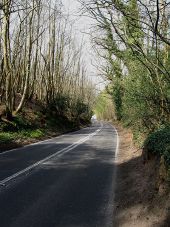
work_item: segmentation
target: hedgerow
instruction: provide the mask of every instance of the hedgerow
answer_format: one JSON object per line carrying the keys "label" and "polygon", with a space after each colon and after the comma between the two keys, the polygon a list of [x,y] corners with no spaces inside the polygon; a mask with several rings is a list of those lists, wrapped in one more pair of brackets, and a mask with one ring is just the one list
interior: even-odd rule
{"label": "hedgerow", "polygon": [[167,164],[168,167],[170,167],[170,126],[165,126],[167,127],[163,127],[152,133],[148,136],[144,143],[144,149],[148,152],[158,155],[163,156],[166,164]]}

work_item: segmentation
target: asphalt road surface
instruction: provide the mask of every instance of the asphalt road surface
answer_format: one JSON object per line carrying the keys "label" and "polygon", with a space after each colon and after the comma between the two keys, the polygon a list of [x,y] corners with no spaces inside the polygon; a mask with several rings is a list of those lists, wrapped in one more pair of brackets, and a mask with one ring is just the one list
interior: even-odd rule
{"label": "asphalt road surface", "polygon": [[116,130],[108,123],[95,122],[92,126],[73,133],[69,133],[62,136],[29,146],[24,147],[0,154],[0,227],[109,227],[113,226],[114,193],[116,169],[115,161],[118,149],[118,136]]}

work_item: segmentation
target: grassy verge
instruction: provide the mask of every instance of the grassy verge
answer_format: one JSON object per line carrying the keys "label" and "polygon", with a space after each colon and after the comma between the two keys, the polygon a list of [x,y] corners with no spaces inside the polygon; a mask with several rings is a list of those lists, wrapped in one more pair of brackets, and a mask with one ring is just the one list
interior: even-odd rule
{"label": "grassy verge", "polygon": [[45,135],[45,131],[40,129],[37,129],[33,130],[23,130],[19,132],[1,132],[0,135],[0,142],[3,143],[8,143],[13,142],[17,140],[24,139],[30,139],[30,138],[34,139],[43,137]]}
{"label": "grassy verge", "polygon": [[32,119],[28,118],[28,115],[26,116],[21,115],[14,118],[13,121],[9,122],[5,121],[0,121],[0,152],[11,149],[23,146],[24,145],[32,143],[53,137],[68,132],[76,130],[80,128],[80,126],[77,122],[71,121],[66,118],[63,117],[43,116],[39,114],[34,116],[33,115]]}

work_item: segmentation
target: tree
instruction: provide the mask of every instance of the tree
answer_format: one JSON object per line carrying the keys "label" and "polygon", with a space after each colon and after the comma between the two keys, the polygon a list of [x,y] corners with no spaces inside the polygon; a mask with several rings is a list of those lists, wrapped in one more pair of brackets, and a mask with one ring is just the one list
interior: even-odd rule
{"label": "tree", "polygon": [[98,0],[92,0],[90,1],[82,1],[83,6],[92,17],[97,21],[98,33],[93,39],[102,52],[102,58],[104,58],[107,66],[105,72],[105,76],[110,82],[110,88],[109,93],[112,93],[118,119],[122,119],[132,126],[147,130],[152,130],[169,121],[169,117],[170,109],[168,92],[170,87],[169,72],[165,57],[167,60],[167,51],[169,44],[167,32],[168,24],[166,7],[168,7],[168,3],[165,1],[148,4],[147,2],[143,3],[141,0],[119,1],[112,1],[108,0],[104,1]]}
{"label": "tree", "polygon": [[85,106],[89,108],[79,108],[84,110],[86,115],[90,114],[94,97],[92,89],[92,84],[87,77],[87,75],[82,58],[82,45],[79,46],[74,44],[74,35],[72,31],[72,26],[69,21],[69,17],[65,17],[62,12],[62,8],[60,1],[56,2],[49,0],[30,0],[32,1],[25,0],[9,1],[3,0],[2,9],[2,21],[3,27],[0,27],[3,36],[0,42],[0,50],[3,50],[0,59],[0,86],[1,106],[5,104],[6,108],[6,115],[9,120],[23,110],[27,103],[33,101],[41,104],[46,111],[53,111],[59,115],[62,114],[71,119],[76,111],[77,106],[81,107]]}
{"label": "tree", "polygon": [[7,0],[3,0],[3,5],[2,9],[3,13],[3,26],[2,30],[3,38],[3,76],[5,79],[6,87],[5,85],[6,94],[5,98],[6,108],[6,114],[8,119],[11,119],[12,115],[13,101],[13,93],[12,84],[13,80],[12,69],[11,61],[10,44],[10,35],[9,31],[10,23],[11,11],[11,7],[12,1]]}

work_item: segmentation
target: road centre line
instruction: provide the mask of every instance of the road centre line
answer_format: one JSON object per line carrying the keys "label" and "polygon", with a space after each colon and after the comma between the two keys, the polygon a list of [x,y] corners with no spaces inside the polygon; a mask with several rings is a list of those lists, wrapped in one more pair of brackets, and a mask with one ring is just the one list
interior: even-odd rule
{"label": "road centre line", "polygon": [[101,126],[101,127],[94,132],[72,144],[65,148],[64,148],[61,150],[45,158],[22,170],[8,177],[1,181],[0,182],[0,186],[5,186],[6,184],[7,183],[12,180],[23,174],[25,174],[25,173],[30,171],[38,166],[43,163],[47,161],[56,156],[60,157],[65,154],[77,147],[81,144],[82,144],[100,132],[103,127],[102,123]]}

